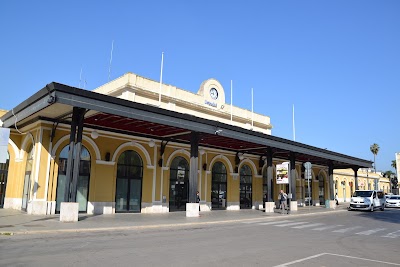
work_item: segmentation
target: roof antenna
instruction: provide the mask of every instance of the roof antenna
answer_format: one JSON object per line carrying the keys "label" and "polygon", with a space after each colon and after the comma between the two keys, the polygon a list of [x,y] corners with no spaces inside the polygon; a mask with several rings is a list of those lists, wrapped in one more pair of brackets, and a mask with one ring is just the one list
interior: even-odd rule
{"label": "roof antenna", "polygon": [[162,52],[161,63],[160,79],[159,88],[159,102],[158,107],[161,107],[161,96],[162,82],[163,66],[164,56],[164,52]]}
{"label": "roof antenna", "polygon": [[113,46],[114,40],[112,41],[111,54],[110,59],[109,70],[108,77],[108,81],[110,81],[111,67],[112,60],[113,50]]}
{"label": "roof antenna", "polygon": [[79,84],[78,88],[81,88],[82,74],[82,69],[83,69],[81,65],[80,75]]}

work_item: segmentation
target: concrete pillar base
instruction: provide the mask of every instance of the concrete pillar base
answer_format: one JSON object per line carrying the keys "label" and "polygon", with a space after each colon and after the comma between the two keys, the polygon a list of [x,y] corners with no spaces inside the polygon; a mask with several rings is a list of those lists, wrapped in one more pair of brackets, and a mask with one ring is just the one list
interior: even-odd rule
{"label": "concrete pillar base", "polygon": [[60,221],[63,222],[76,222],[78,221],[79,207],[79,203],[75,202],[62,202],[60,208]]}
{"label": "concrete pillar base", "polygon": [[325,203],[325,207],[328,208],[332,209],[336,209],[336,201],[334,200],[326,200]]}
{"label": "concrete pillar base", "polygon": [[199,217],[199,203],[186,203],[186,217]]}
{"label": "concrete pillar base", "polygon": [[296,201],[290,201],[290,205],[289,203],[290,207],[290,211],[297,211],[298,209],[298,202]]}
{"label": "concrete pillar base", "polygon": [[275,202],[265,202],[265,212],[268,213],[272,213],[274,212]]}

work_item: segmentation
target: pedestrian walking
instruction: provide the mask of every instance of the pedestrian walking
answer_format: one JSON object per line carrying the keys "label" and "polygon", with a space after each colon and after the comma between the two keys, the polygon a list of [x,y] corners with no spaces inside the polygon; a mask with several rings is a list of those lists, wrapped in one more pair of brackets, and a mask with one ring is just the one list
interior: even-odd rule
{"label": "pedestrian walking", "polygon": [[196,203],[199,203],[200,202],[200,198],[199,191],[197,191],[196,194]]}
{"label": "pedestrian walking", "polygon": [[282,190],[280,190],[280,193],[278,199],[279,197],[280,205],[281,213],[286,212],[287,206],[287,194]]}

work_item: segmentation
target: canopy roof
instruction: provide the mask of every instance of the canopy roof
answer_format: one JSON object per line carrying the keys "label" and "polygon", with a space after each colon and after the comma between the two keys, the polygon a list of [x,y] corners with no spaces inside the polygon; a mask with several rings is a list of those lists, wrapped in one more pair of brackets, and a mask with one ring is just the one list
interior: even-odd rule
{"label": "canopy roof", "polygon": [[182,143],[190,144],[190,133],[194,131],[200,134],[199,146],[252,154],[262,157],[266,155],[268,147],[272,149],[274,158],[288,160],[291,152],[295,153],[296,161],[305,162],[309,161],[313,164],[327,166],[330,162],[334,168],[372,168],[372,161],[365,160],[281,138],[214,121],[172,111],[149,105],[142,104],[69,86],[53,82],[43,88],[13,109],[2,116],[3,127],[12,128],[21,128],[37,121],[42,121],[71,123],[71,115],[74,106],[87,109],[84,121],[84,127],[131,135],[148,137],[158,140],[171,140]]}

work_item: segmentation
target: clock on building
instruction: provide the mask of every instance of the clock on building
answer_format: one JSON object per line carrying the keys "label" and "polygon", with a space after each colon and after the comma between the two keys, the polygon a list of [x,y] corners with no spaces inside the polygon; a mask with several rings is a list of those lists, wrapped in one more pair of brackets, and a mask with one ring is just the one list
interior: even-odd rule
{"label": "clock on building", "polygon": [[218,92],[216,88],[211,88],[210,91],[210,95],[212,99],[216,100],[218,97]]}

